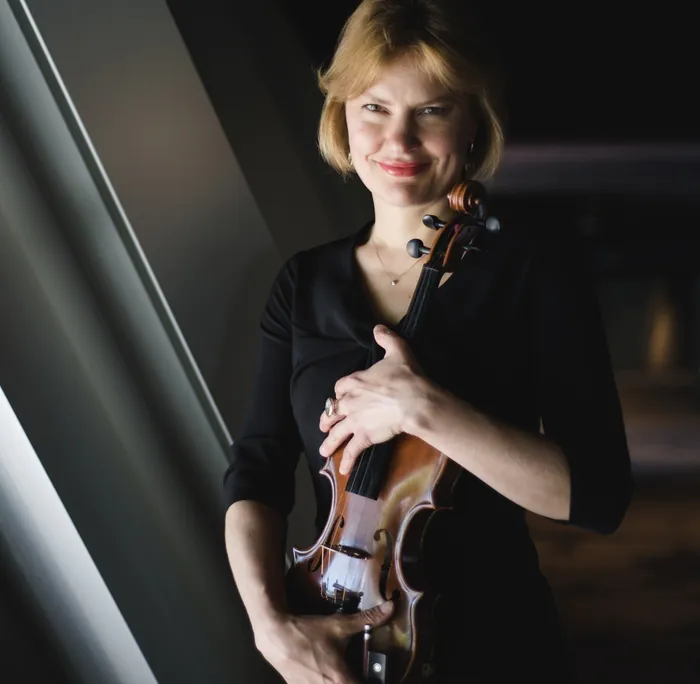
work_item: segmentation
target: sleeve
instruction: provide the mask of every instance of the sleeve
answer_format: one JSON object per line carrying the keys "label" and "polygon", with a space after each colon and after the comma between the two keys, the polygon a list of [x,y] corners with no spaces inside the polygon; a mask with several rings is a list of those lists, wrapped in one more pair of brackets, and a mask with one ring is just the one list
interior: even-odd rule
{"label": "sleeve", "polygon": [[622,522],[632,495],[632,473],[624,422],[597,293],[588,254],[582,238],[567,236],[543,239],[534,249],[531,265],[534,350],[537,375],[537,391],[542,427],[545,437],[557,443],[564,453],[570,467],[571,493],[569,520],[562,522],[603,534],[613,533]]}
{"label": "sleeve", "polygon": [[290,396],[290,382],[292,366],[291,333],[291,311],[296,279],[296,258],[292,257],[281,268],[271,287],[260,321],[257,369],[240,431],[232,446],[231,462],[224,474],[224,492],[226,508],[238,500],[254,500],[268,505],[286,517],[292,510],[294,503],[295,471],[303,446],[292,411]]}

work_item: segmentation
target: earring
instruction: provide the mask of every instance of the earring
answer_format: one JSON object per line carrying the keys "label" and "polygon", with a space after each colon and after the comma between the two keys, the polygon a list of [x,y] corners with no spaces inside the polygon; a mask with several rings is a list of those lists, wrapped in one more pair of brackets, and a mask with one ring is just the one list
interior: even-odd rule
{"label": "earring", "polygon": [[470,157],[473,153],[474,149],[474,141],[472,140],[468,150],[468,154]]}
{"label": "earring", "polygon": [[353,164],[352,155],[351,151],[349,154],[348,152],[348,162],[351,167]]}

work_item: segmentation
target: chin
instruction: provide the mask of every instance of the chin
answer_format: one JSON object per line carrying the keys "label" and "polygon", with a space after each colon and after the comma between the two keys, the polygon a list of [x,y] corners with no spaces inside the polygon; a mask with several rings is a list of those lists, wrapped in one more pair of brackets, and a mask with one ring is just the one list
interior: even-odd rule
{"label": "chin", "polygon": [[378,174],[371,173],[365,185],[375,197],[392,206],[405,206],[428,205],[445,198],[455,183],[447,182],[446,175],[438,177],[433,173],[414,177],[392,177],[379,170]]}
{"label": "chin", "polygon": [[441,199],[448,192],[442,193],[436,190],[436,185],[432,183],[419,182],[414,180],[410,182],[405,181],[376,183],[370,189],[373,195],[380,199],[387,204],[393,206],[400,207],[428,205]]}
{"label": "chin", "polygon": [[386,204],[397,207],[404,206],[411,206],[424,203],[428,195],[425,191],[421,191],[416,188],[396,188],[378,187],[376,186],[370,189],[373,196],[379,199]]}

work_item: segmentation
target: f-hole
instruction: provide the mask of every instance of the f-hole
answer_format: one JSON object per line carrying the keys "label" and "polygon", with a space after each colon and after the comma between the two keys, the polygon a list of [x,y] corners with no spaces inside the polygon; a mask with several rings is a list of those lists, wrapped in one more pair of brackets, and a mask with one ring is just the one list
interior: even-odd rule
{"label": "f-hole", "polygon": [[[327,547],[331,547],[331,543],[327,545],[321,545],[319,554],[316,558],[316,562],[314,565],[314,557],[310,558],[307,564],[308,571],[312,573],[316,572],[322,563],[323,555]],[[329,538],[331,541],[337,529],[344,527],[344,517],[340,514],[334,522],[329,534]]]}
{"label": "f-hole", "polygon": [[[389,600],[387,593],[387,587],[388,577],[392,564],[394,545],[394,540],[388,529],[383,528],[375,531],[374,536],[374,541],[379,541],[384,534],[386,541],[384,559],[380,571],[379,586],[379,590],[384,600]],[[393,593],[392,598],[397,599],[398,590]]]}

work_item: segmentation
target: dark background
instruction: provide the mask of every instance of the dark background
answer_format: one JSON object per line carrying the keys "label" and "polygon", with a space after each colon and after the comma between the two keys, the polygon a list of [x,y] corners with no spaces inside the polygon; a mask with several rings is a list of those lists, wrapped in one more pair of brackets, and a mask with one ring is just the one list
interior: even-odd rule
{"label": "dark background", "polygon": [[[690,8],[679,3],[631,3],[615,2],[525,3],[481,0],[473,3],[500,56],[507,79],[508,135],[511,142],[576,141],[632,142],[636,141],[700,141],[696,100],[698,58]],[[302,39],[315,65],[319,66],[331,56],[342,23],[358,4],[355,0],[278,0]]]}

